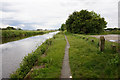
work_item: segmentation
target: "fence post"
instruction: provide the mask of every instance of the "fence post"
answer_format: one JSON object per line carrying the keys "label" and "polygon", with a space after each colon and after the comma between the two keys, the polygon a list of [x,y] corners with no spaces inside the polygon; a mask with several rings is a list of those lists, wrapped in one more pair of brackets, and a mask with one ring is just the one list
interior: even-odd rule
{"label": "fence post", "polygon": [[88,41],[88,38],[86,38],[86,41]]}
{"label": "fence post", "polygon": [[100,36],[99,46],[100,50],[100,51],[104,51],[105,44],[105,40],[104,36]]}
{"label": "fence post", "polygon": [[112,46],[111,45],[113,52],[115,52],[116,54],[117,50],[116,52],[116,47],[113,43]]}
{"label": "fence post", "polygon": [[94,42],[93,38],[91,41],[92,42]]}

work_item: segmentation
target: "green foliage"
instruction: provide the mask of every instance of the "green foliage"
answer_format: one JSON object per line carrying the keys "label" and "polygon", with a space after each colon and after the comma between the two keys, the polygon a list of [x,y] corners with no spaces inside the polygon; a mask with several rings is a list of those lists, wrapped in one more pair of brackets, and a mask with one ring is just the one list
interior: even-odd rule
{"label": "green foliage", "polygon": [[65,49],[66,43],[64,35],[60,33],[60,34],[55,35],[55,37],[57,38],[53,39],[52,44],[49,48],[47,52],[46,51],[46,56],[38,59],[38,64],[39,62],[38,66],[43,65],[44,63],[45,67],[46,68],[34,69],[34,70],[32,74],[31,73],[31,77],[36,79],[37,78],[59,78],[61,74],[62,64],[64,55],[64,51]]}
{"label": "green foliage", "polygon": [[62,31],[66,30],[66,26],[67,25],[63,24],[61,26],[61,31]]}
{"label": "green foliage", "polygon": [[[70,65],[72,73],[73,78],[118,78],[119,75],[118,74],[119,63],[120,57],[117,55],[120,53],[113,53],[112,49],[111,48],[111,44],[113,44],[112,42],[106,41],[105,44],[106,42],[105,46],[105,50],[102,52],[99,51],[99,49],[98,45],[99,39],[91,37],[84,35],[74,34],[66,33],[68,40],[70,44],[70,49],[69,53]],[[82,38],[84,37],[88,37],[90,38],[86,41],[87,40]],[[94,40],[94,43],[91,42],[91,40]],[[117,44],[113,43],[117,46],[119,45],[116,43]]]}
{"label": "green foliage", "polygon": [[[39,35],[51,32],[53,31],[31,31],[17,30],[3,30],[0,32],[2,32],[1,36],[2,34],[1,38],[2,36],[2,43],[11,42],[9,41],[14,41],[25,38],[36,35]],[[0,42],[0,44],[1,44],[1,43]]]}
{"label": "green foliage", "polygon": [[23,30],[21,28],[17,28],[17,29],[13,27],[9,26],[6,28],[0,28],[0,29],[5,30]]}
{"label": "green foliage", "polygon": [[[12,80],[18,78],[16,79],[20,79],[21,78],[22,80],[31,69],[32,67],[38,65],[36,66],[45,65],[45,68],[35,69],[33,71],[31,75],[29,76],[32,78],[36,80],[36,78],[59,78],[61,73],[62,63],[64,55],[64,51],[66,43],[66,42],[64,37],[65,36],[60,33],[54,36],[57,38],[53,39],[46,40],[46,42],[44,42],[40,47],[39,46],[35,52],[28,54],[28,56],[25,56],[21,64],[20,63],[20,68],[18,68],[16,72],[12,74],[11,73],[11,78]],[[41,57],[41,56],[43,53],[44,51],[46,55],[45,57]],[[51,40],[52,42],[51,46],[50,44],[49,46]],[[36,63],[36,60],[38,64],[34,64]]]}
{"label": "green foliage", "polygon": [[[35,64],[35,63],[41,55],[45,53],[45,52],[49,46],[48,44],[47,45],[45,41],[44,43],[35,50],[35,52],[30,53],[26,56],[25,56],[23,60],[20,64],[20,68],[17,69],[15,73],[11,74],[11,76],[9,76],[13,79],[14,78],[24,78],[31,69]],[[51,41],[49,40],[47,40],[47,42]]]}
{"label": "green foliage", "polygon": [[99,15],[92,11],[90,12],[86,10],[82,10],[79,12],[75,11],[74,13],[70,15],[68,19],[66,21],[66,25],[65,23],[67,31],[73,33],[83,33],[81,34],[86,33],[84,34],[93,33],[100,33],[105,29],[103,28],[107,28],[106,27],[107,22],[103,19],[105,18],[101,18],[100,15]]}
{"label": "green foliage", "polygon": [[115,30],[111,31],[105,31],[101,34],[120,34],[120,31],[118,30]]}
{"label": "green foliage", "polygon": [[30,31],[16,30],[2,30],[2,37],[5,38],[19,37],[31,36],[34,35],[43,34],[47,32],[48,31]]}

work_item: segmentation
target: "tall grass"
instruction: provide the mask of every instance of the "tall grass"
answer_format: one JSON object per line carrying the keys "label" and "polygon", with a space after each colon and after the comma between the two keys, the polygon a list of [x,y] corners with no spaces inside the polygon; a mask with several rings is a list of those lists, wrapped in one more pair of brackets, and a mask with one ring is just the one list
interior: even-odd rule
{"label": "tall grass", "polygon": [[41,35],[52,31],[30,31],[16,30],[2,30],[2,33],[0,37],[2,38],[2,42],[1,40],[0,44],[2,44],[7,42],[19,40],[25,38],[36,35]]}
{"label": "tall grass", "polygon": [[35,64],[35,63],[42,54],[44,54],[44,53],[49,46],[49,44],[51,40],[49,39],[50,40],[46,40],[46,42],[45,42],[35,50],[35,52],[30,53],[26,56],[24,58],[20,64],[20,68],[17,69],[15,73],[14,71],[13,75],[12,73],[10,77],[13,79],[16,78],[22,78],[22,80],[31,69]]}
{"label": "tall grass", "polygon": [[64,35],[60,34],[58,34],[57,36],[56,34],[54,41],[53,39],[52,45],[51,45],[46,53],[46,57],[40,58],[38,60],[38,64],[39,62],[38,66],[42,66],[40,65],[45,64],[45,68],[35,69],[31,75],[32,78],[60,78],[62,66],[63,59],[64,57],[65,47],[66,43]]}
{"label": "tall grass", "polygon": [[[59,78],[60,76],[62,65],[62,63],[64,55],[64,51],[66,43],[65,39],[63,34],[58,34],[56,35],[52,38],[53,39],[48,40],[45,42],[39,47],[37,49],[35,52],[28,54],[28,56],[25,56],[21,64],[20,63],[20,68],[17,69],[16,72],[11,75],[11,79],[21,78],[23,79],[31,69],[32,68],[35,66],[40,66],[44,64],[45,66],[45,68],[42,68],[33,70],[32,74],[29,76],[32,78]],[[41,57],[42,53],[43,54],[47,55],[45,57]],[[37,65],[36,63],[37,61]]]}
{"label": "tall grass", "polygon": [[[118,76],[119,60],[120,60],[119,56],[117,52],[113,52],[113,50],[111,48],[111,44],[114,44],[111,42],[106,41],[105,48],[106,49],[102,52],[99,51],[99,49],[98,45],[99,39],[94,38],[90,37],[89,37],[87,41],[86,38],[87,37],[89,36],[77,35],[67,33],[68,40],[70,44],[71,48],[70,46],[70,55],[69,53],[70,59],[70,65],[72,73],[73,78],[118,78],[119,74]],[[95,42],[91,42],[92,38]],[[113,43],[116,45],[117,47],[117,43]]]}
{"label": "tall grass", "polygon": [[49,31],[31,31],[17,30],[2,30],[2,38],[7,38],[20,37],[31,36],[41,34],[47,33]]}
{"label": "tall grass", "polygon": [[112,31],[106,31],[102,34],[120,34],[120,30],[114,30]]}

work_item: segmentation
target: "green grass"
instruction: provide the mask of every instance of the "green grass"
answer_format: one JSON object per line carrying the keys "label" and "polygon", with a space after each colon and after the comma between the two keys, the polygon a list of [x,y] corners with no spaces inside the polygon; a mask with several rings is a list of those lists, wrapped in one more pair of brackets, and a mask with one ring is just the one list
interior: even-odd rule
{"label": "green grass", "polygon": [[115,34],[120,34],[120,30],[114,30],[112,31],[105,31],[101,33],[98,34],[94,33],[90,33],[87,35],[102,35]]}
{"label": "green grass", "polygon": [[105,31],[104,34],[120,34],[120,30],[114,30],[112,31]]}
{"label": "green grass", "polygon": [[63,34],[59,34],[54,37],[57,37],[53,40],[52,45],[51,45],[46,53],[47,54],[46,57],[40,58],[39,57],[38,64],[39,62],[38,66],[43,65],[41,64],[45,64],[45,68],[38,69],[34,70],[32,74],[31,75],[32,78],[60,78],[61,73],[62,65],[64,54],[65,50],[64,52],[65,48],[66,42]]}
{"label": "green grass", "polygon": [[[17,69],[15,73],[11,74],[11,79],[21,78],[23,79],[31,69],[31,68],[35,66],[39,66],[43,64],[45,65],[45,68],[39,69],[35,69],[31,75],[31,78],[59,78],[60,76],[62,65],[63,58],[64,56],[64,52],[66,51],[64,51],[66,43],[65,39],[63,34],[60,33],[54,36],[55,39],[52,39],[54,38],[48,40],[42,44],[42,45],[37,48],[35,52],[28,54],[28,56],[25,56],[23,60],[20,65],[20,68]],[[45,57],[41,57],[42,53],[43,55],[45,52],[46,56]],[[36,63],[37,61],[37,65]]]}
{"label": "green grass", "polygon": [[39,59],[37,58],[41,57],[42,53],[43,55],[44,53],[50,45],[49,42],[50,44],[51,39],[50,39],[45,42],[35,50],[35,52],[30,53],[26,56],[24,58],[20,64],[20,68],[19,68],[12,74],[10,76],[11,79],[18,78],[19,78],[23,79],[31,69],[35,64],[35,62]]}
{"label": "green grass", "polygon": [[50,31],[31,31],[17,30],[2,30],[2,37],[5,38],[19,37],[31,36],[36,35],[43,34],[48,32]]}
{"label": "green grass", "polygon": [[[69,53],[70,65],[72,73],[73,78],[118,78],[118,69],[119,59],[120,59],[117,52],[115,54],[111,48],[111,44],[114,44],[111,42],[106,41],[105,49],[104,52],[100,52],[99,49],[98,44],[99,40],[95,38],[89,37],[89,40],[87,41],[86,42],[86,37],[88,37],[88,36],[79,35],[77,34],[78,35],[67,33],[66,33],[68,40],[70,44],[70,49]],[[93,39],[96,41],[94,43],[90,41]],[[113,43],[116,45],[117,45],[117,43]],[[84,40],[83,37],[85,37],[85,38]]]}
{"label": "green grass", "polygon": [[[17,30],[2,30],[2,36],[1,34],[2,39],[2,43],[11,42],[9,41],[14,41],[25,38],[36,35],[41,35],[52,31],[31,31]],[[1,44],[1,43],[0,42],[0,44]]]}

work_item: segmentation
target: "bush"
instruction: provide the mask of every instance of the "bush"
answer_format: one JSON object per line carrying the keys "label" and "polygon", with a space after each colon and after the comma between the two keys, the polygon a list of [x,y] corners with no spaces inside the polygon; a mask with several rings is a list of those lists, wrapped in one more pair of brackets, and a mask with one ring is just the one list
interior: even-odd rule
{"label": "bush", "polygon": [[[73,15],[72,13],[66,21],[65,26],[68,32],[75,33],[83,33],[81,34],[86,33],[84,34],[93,33],[100,33],[104,31],[104,28],[106,28],[107,23],[104,18],[102,18],[101,19],[100,14],[98,14],[92,11],[90,12],[86,10],[82,10],[79,12],[73,12]],[[63,26],[62,27],[63,29]]]}

